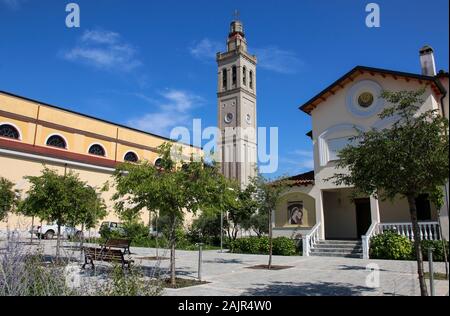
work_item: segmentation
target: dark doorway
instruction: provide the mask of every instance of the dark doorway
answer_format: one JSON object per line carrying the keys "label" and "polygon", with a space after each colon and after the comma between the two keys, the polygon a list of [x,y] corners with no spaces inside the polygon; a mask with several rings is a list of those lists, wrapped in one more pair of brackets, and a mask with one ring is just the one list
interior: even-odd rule
{"label": "dark doorway", "polygon": [[421,194],[416,200],[416,204],[418,219],[420,221],[431,221],[431,205],[428,196],[428,194]]}
{"label": "dark doorway", "polygon": [[360,240],[361,236],[365,235],[369,228],[370,228],[372,220],[371,219],[371,211],[370,200],[369,198],[366,198],[362,199],[356,199],[355,202],[356,212],[357,234],[357,238]]}

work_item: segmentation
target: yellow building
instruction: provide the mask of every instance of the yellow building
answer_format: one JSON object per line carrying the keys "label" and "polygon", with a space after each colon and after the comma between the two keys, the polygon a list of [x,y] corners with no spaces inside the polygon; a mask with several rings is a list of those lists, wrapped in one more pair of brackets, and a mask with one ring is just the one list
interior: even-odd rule
{"label": "yellow building", "polygon": [[[16,183],[16,188],[25,193],[29,186],[24,176],[35,176],[40,174],[44,165],[59,172],[72,171],[78,174],[82,180],[95,187],[100,187],[110,180],[117,164],[126,161],[134,162],[144,160],[157,164],[159,160],[157,150],[158,146],[170,140],[163,137],[64,109],[38,101],[19,96],[6,92],[0,91],[0,176]],[[0,230],[4,230],[8,226],[12,229],[26,231],[30,225],[30,219],[10,214],[6,222],[0,222]],[[113,210],[113,204],[110,197],[115,193],[111,190],[102,194],[108,207],[109,214],[105,221],[118,221],[117,217]],[[181,144],[184,155],[188,157],[192,154],[201,155],[203,150],[192,146]],[[142,220],[148,222],[148,214],[144,214]]]}

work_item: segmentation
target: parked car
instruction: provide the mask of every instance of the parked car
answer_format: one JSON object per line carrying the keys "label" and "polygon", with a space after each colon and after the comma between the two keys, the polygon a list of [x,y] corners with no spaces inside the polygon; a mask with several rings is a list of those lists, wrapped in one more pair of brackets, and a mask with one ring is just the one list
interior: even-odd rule
{"label": "parked car", "polygon": [[107,222],[102,222],[99,231],[100,236],[102,233],[103,232],[107,231],[112,232],[117,232],[120,234],[125,234],[125,230],[123,226],[123,224],[117,222],[113,222],[105,221]]}
{"label": "parked car", "polygon": [[[52,239],[57,235],[58,229],[58,225],[52,223],[49,224],[34,226],[30,229],[30,234],[35,234],[38,238],[47,239]],[[66,239],[74,239],[72,238],[80,239],[83,235],[83,231],[79,230],[74,227],[65,226],[61,226],[61,236]]]}

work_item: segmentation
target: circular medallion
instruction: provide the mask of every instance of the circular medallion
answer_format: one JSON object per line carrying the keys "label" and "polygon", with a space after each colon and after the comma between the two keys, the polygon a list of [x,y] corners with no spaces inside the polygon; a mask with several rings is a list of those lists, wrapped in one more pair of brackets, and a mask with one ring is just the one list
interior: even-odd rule
{"label": "circular medallion", "polygon": [[381,111],[385,103],[383,99],[379,97],[383,90],[382,86],[374,80],[362,80],[354,83],[347,91],[346,102],[348,111],[353,115],[360,118],[367,118],[375,115]]}
{"label": "circular medallion", "polygon": [[358,101],[358,103],[361,107],[366,108],[370,107],[373,103],[374,101],[374,97],[372,93],[368,92],[364,92],[359,96]]}
{"label": "circular medallion", "polygon": [[232,113],[228,113],[228,115],[227,113],[224,119],[225,123],[229,123],[227,124],[231,123],[234,117]]}
{"label": "circular medallion", "polygon": [[246,115],[246,120],[248,124],[251,124],[251,115],[249,114]]}

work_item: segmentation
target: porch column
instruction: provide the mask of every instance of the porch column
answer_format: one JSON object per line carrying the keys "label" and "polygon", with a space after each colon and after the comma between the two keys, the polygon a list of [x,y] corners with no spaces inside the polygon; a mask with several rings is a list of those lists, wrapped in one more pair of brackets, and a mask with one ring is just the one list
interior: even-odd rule
{"label": "porch column", "polygon": [[445,240],[449,240],[449,204],[448,206],[449,200],[449,183],[447,183],[443,189],[444,191],[444,202],[442,207],[440,211],[440,216],[439,220],[441,228],[442,235]]}
{"label": "porch column", "polygon": [[320,223],[321,225],[319,231],[320,239],[324,240],[325,238],[325,226],[324,217],[323,198],[323,191],[319,190],[315,200],[316,212],[316,223]]}
{"label": "porch column", "polygon": [[372,224],[375,223],[380,223],[380,218],[379,203],[378,199],[371,195],[370,200],[371,214],[371,218]]}

